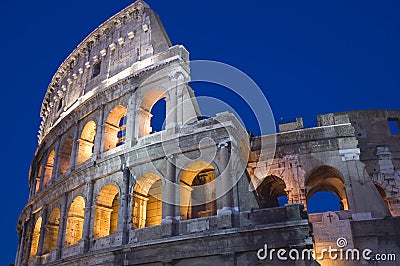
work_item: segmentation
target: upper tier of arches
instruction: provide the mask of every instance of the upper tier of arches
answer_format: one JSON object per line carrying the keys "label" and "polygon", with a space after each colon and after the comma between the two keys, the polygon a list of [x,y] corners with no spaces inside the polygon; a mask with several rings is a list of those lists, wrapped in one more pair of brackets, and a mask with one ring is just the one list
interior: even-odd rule
{"label": "upper tier of arches", "polygon": [[83,103],[78,100],[89,94],[97,93],[106,85],[111,83],[114,77],[119,75],[118,80],[120,79],[121,73],[128,69],[140,69],[140,62],[152,56],[168,51],[172,45],[158,16],[145,2],[138,0],[113,16],[89,34],[63,62],[54,75],[47,89],[41,108],[40,115],[42,119],[39,132],[39,144],[43,140],[51,128],[73,110],[79,107]]}

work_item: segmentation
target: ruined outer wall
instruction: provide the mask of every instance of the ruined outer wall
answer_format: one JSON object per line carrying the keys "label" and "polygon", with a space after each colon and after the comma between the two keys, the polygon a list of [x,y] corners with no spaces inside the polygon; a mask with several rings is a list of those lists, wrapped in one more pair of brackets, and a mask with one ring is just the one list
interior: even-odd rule
{"label": "ruined outer wall", "polygon": [[321,126],[334,123],[335,124],[341,123],[341,117],[346,116],[354,128],[355,132],[354,134],[358,141],[358,146],[360,150],[360,159],[365,165],[366,170],[371,177],[372,181],[382,189],[384,199],[389,206],[393,216],[400,216],[400,134],[392,134],[388,122],[389,120],[396,121],[399,126],[400,115],[400,111],[396,110],[366,110],[364,111],[355,111],[343,113],[337,113],[318,116],[318,122]]}
{"label": "ruined outer wall", "polygon": [[[354,129],[347,119],[346,123],[292,131],[277,134],[277,144],[275,158],[274,160],[256,164],[253,162],[258,159],[259,147],[261,141],[260,136],[252,140],[252,152],[248,166],[248,171],[253,178],[262,179],[269,175],[274,175],[284,180],[288,194],[289,202],[299,202],[307,206],[307,194],[313,187],[307,187],[307,180],[312,174],[316,170],[321,167],[327,166],[337,171],[345,186],[347,198],[343,204],[349,206],[353,213],[360,213],[371,212],[373,217],[384,217],[389,215],[387,208],[366,172],[364,172],[365,165],[359,160],[360,152],[358,148],[358,142],[354,134]],[[375,208],[371,209],[371,205],[366,203],[367,197],[369,201],[374,200]],[[365,197],[364,201],[361,197]]]}
{"label": "ruined outer wall", "polygon": [[[399,217],[390,217],[399,215],[398,208],[399,175],[397,170],[399,162],[400,135],[391,134],[388,124],[388,120],[400,119],[400,111],[376,110],[325,114],[317,117],[317,127],[305,129],[301,128],[292,128],[277,134],[277,143],[275,159],[256,162],[260,153],[262,137],[267,140],[268,136],[257,137],[252,139],[251,144],[252,150],[248,166],[248,170],[254,183],[263,185],[263,180],[270,176],[275,176],[284,181],[289,203],[294,202],[299,202],[307,206],[309,195],[318,191],[331,191],[341,199],[344,209],[340,211],[310,214],[309,219],[313,225],[314,247],[317,253],[325,248],[336,247],[336,240],[341,237],[345,237],[348,242],[347,248],[372,249],[374,254],[381,252],[389,252],[400,256],[400,246],[397,240],[400,236],[398,229],[400,222]],[[336,180],[341,180],[344,190],[342,194],[336,189],[341,186],[341,182],[333,183],[333,190],[328,186],[331,178],[336,176]],[[326,259],[318,261],[324,265],[340,265],[344,262],[333,262]],[[359,262],[346,262],[346,265],[358,265]],[[396,265],[396,262],[390,262],[386,265]],[[310,178],[318,181],[310,183]],[[286,129],[284,125],[280,128]]]}

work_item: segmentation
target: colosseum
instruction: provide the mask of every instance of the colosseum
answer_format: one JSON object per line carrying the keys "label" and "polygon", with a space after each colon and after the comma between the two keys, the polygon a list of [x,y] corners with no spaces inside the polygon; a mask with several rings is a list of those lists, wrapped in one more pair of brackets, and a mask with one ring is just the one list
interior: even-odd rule
{"label": "colosseum", "polygon": [[[247,131],[235,115],[227,111],[208,117],[202,116],[193,91],[190,87],[191,76],[188,51],[181,45],[172,45],[158,16],[145,2],[138,0],[109,19],[87,36],[59,67],[48,86],[41,108],[41,123],[38,138],[39,144],[32,162],[28,180],[30,188],[29,199],[19,218],[17,226],[18,244],[15,265],[335,265],[376,264],[380,254],[387,258],[383,265],[397,265],[395,259],[400,259],[400,111],[390,110],[357,111],[319,115],[316,128],[304,128],[301,117],[294,122],[280,124],[278,133],[254,136]],[[318,213],[307,213],[307,206],[311,196],[323,191],[333,193],[340,201],[340,209]],[[156,132],[152,127],[153,105],[164,100],[166,117],[163,130]],[[348,252],[360,251],[359,258],[341,258]],[[295,254],[305,254],[309,256],[292,260]],[[334,257],[325,251],[335,247]]]}

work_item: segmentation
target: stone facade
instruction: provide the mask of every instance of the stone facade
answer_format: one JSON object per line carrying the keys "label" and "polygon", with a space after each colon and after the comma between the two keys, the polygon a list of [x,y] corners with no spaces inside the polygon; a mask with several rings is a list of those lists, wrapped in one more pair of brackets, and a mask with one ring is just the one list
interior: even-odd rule
{"label": "stone facade", "polygon": [[[387,120],[400,121],[400,111],[366,111],[321,115],[315,128],[304,129],[302,120],[280,126],[281,133],[252,138],[233,114],[225,112],[208,119],[202,119],[193,91],[188,84],[190,80],[189,54],[183,46],[172,46],[158,17],[145,2],[139,0],[109,19],[87,37],[60,66],[49,85],[42,105],[38,147],[29,174],[30,195],[28,203],[21,213],[17,227],[19,242],[15,265],[261,265],[268,262],[258,259],[257,254],[267,243],[269,248],[301,251],[314,248],[318,256],[323,248],[336,245],[337,238],[346,237],[348,248],[371,248],[374,253],[385,252],[400,255],[398,240],[399,234],[400,135],[391,134]],[[330,191],[340,199],[342,211],[306,215],[307,203],[311,196],[320,191]],[[165,100],[166,111],[165,130],[154,132],[151,124],[152,106],[160,100]],[[316,260],[325,266],[337,263],[326,258]],[[288,204],[280,207],[279,196],[287,196]],[[280,265],[290,264],[274,257],[273,263]],[[306,259],[301,265],[317,264],[313,259]],[[263,144],[276,141],[276,150]]]}
{"label": "stone facade", "polygon": [[[309,219],[313,226],[314,246],[316,253],[320,254],[322,249],[330,247],[337,248],[336,239],[345,237],[347,241],[346,249],[371,249],[375,254],[381,252],[392,253],[399,257],[399,245],[397,241],[400,224],[398,209],[399,199],[398,189],[400,184],[398,162],[399,164],[400,135],[391,133],[388,121],[400,121],[400,111],[375,110],[325,114],[317,117],[317,127],[305,129],[298,127],[287,130],[293,123],[280,128],[284,131],[277,134],[277,145],[274,159],[266,161],[258,161],[261,139],[269,136],[256,137],[252,139],[252,149],[248,165],[248,171],[253,180],[258,185],[259,197],[264,198],[266,194],[272,191],[263,189],[271,181],[278,183],[267,176],[272,176],[284,181],[282,186],[275,186],[287,196],[289,203],[302,203],[307,209],[307,203],[311,196],[320,191],[328,191],[337,195],[341,202],[341,211],[310,214]],[[323,265],[358,265],[359,262],[332,261],[327,258],[317,261]],[[385,265],[397,265],[393,262],[385,262]]]}

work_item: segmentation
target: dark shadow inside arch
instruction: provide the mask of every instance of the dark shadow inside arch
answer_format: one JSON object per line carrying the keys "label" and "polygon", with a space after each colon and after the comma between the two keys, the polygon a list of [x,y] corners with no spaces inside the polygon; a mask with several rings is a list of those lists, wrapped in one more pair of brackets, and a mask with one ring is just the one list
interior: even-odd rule
{"label": "dark shadow inside arch", "polygon": [[287,194],[285,190],[286,186],[285,182],[277,176],[270,175],[265,178],[262,183],[258,186],[257,191],[258,196],[260,200],[261,208],[268,208],[284,206],[288,201]]}

